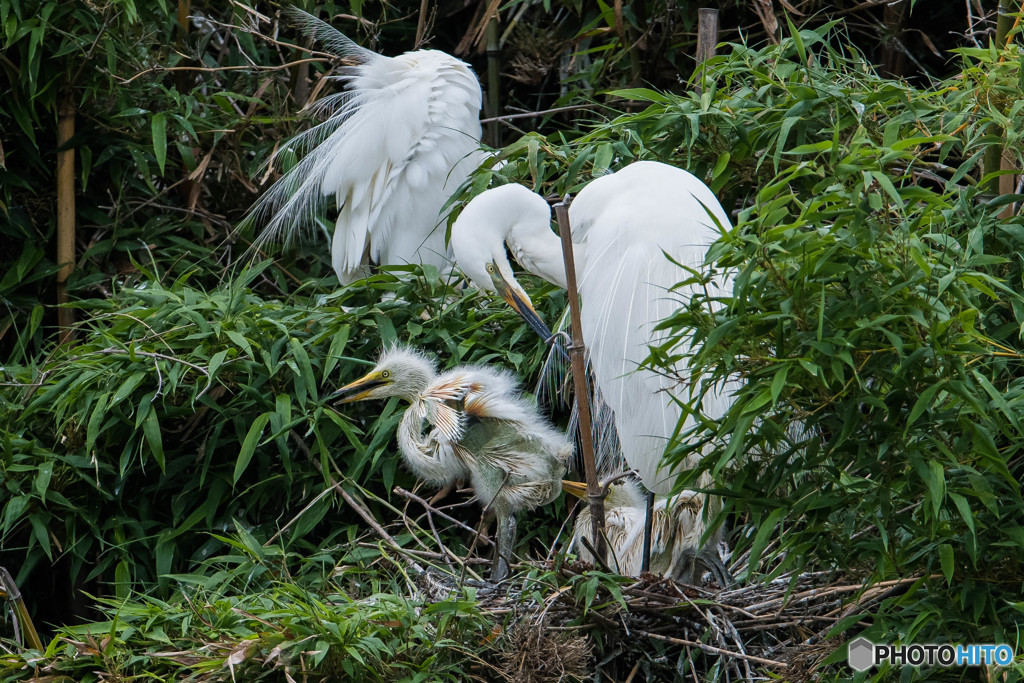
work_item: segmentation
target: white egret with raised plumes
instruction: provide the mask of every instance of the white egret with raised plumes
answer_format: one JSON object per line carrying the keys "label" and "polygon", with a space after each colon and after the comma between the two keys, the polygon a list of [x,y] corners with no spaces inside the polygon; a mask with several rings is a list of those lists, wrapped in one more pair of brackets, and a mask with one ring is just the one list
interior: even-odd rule
{"label": "white egret with raised plumes", "polygon": [[330,197],[334,197],[338,213],[331,240],[331,263],[342,285],[366,276],[369,264],[429,264],[443,269],[451,266],[451,255],[445,244],[447,201],[482,159],[480,122],[481,90],[477,77],[466,63],[438,50],[417,50],[389,58],[361,47],[326,23],[300,10],[291,9],[289,14],[332,54],[351,63],[342,77],[348,89],[325,97],[312,107],[313,113],[326,114],[326,118],[285,145],[305,156],[256,203],[247,220],[266,223],[256,245],[279,239],[287,240],[301,230],[313,230]]}

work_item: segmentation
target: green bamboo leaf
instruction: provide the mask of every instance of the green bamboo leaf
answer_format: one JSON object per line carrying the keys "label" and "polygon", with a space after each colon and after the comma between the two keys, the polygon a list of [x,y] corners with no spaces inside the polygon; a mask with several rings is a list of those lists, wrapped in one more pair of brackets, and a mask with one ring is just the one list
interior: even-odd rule
{"label": "green bamboo leaf", "polygon": [[927,144],[932,144],[938,142],[945,142],[955,140],[952,136],[946,135],[933,135],[931,136],[919,136],[896,141],[889,145],[893,151],[898,151]]}
{"label": "green bamboo leaf", "polygon": [[104,420],[107,416],[106,408],[109,394],[101,394],[94,405],[87,424],[87,435],[85,447],[86,454],[91,454],[96,441],[99,435],[99,432]]}
{"label": "green bamboo leaf", "polygon": [[749,556],[747,575],[750,576],[757,570],[764,549],[767,545],[768,540],[775,532],[775,528],[784,513],[784,508],[775,508],[769,514],[766,520],[757,526],[758,530],[752,543]]}
{"label": "green bamboo leaf", "polygon": [[939,544],[939,554],[942,571],[947,581],[947,585],[951,585],[954,571],[954,554],[952,546],[947,543]]}
{"label": "green bamboo leaf", "polygon": [[29,507],[30,498],[24,495],[20,495],[10,498],[4,509],[3,530],[5,537],[10,530],[20,519],[25,510]]}
{"label": "green bamboo leaf", "polygon": [[[816,153],[832,149],[834,141],[828,140],[807,144],[797,146],[785,151],[786,154],[793,155],[798,155]],[[799,119],[794,118],[791,120],[795,121]]]}
{"label": "green bamboo leaf", "polygon": [[954,502],[963,520],[968,527],[972,537],[976,536],[974,516],[969,503],[965,497],[959,494],[949,491],[948,495]]}
{"label": "green bamboo leaf", "polygon": [[154,553],[155,567],[158,579],[159,585],[169,585],[169,578],[167,575],[171,572],[175,550],[175,545],[167,541],[167,539],[161,539],[157,544]]}
{"label": "green bamboo leaf", "polygon": [[147,373],[139,371],[134,373],[126,379],[114,394],[110,400],[109,407],[112,407],[123,400],[133,392],[141,383],[146,378]]}
{"label": "green bamboo leaf", "polygon": [[592,173],[593,177],[599,177],[605,173],[609,167],[613,158],[614,150],[611,144],[606,143],[599,146],[595,155]]}
{"label": "green bamboo leaf", "polygon": [[224,334],[251,358],[254,357],[253,349],[248,340],[241,334],[232,330],[225,330]]}
{"label": "green bamboo leaf", "polygon": [[275,440],[277,444],[279,452],[287,466],[290,456],[290,452],[288,448],[287,430],[292,420],[291,413],[292,401],[289,395],[283,393],[277,395],[275,401],[275,411],[270,421],[272,429],[277,433]]}
{"label": "green bamboo leaf", "polygon": [[757,411],[772,400],[772,395],[770,389],[763,389],[757,396],[747,402],[743,407],[742,413],[747,414],[752,413]]}
{"label": "green bamboo leaf", "polygon": [[29,515],[29,521],[32,528],[32,537],[39,545],[48,559],[52,560],[52,554],[49,529],[43,519],[37,514]]}
{"label": "green bamboo leaf", "polygon": [[142,423],[143,432],[147,443],[161,471],[165,470],[165,457],[163,447],[161,427],[158,420],[156,411],[151,410],[146,416]]}
{"label": "green bamboo leaf", "polygon": [[898,207],[903,207],[903,199],[886,173],[877,171],[875,172],[871,172],[871,176],[883,189]]}
{"label": "green bamboo leaf", "polygon": [[316,395],[317,380],[313,372],[309,357],[305,349],[296,337],[289,337],[289,344],[292,354],[295,359],[303,380],[300,384],[297,377],[295,382],[296,390],[296,398],[300,406],[304,404],[306,391],[310,393],[311,397],[315,399]]}
{"label": "green bamboo leaf", "polygon": [[536,185],[540,180],[539,175],[539,164],[538,159],[539,145],[539,141],[536,137],[532,137],[528,140],[527,147],[527,156],[531,177]]}
{"label": "green bamboo leaf", "polygon": [[263,432],[272,414],[268,412],[257,417],[249,429],[244,439],[236,461],[232,484],[236,484],[244,471],[250,463]]}
{"label": "green bamboo leaf", "polygon": [[40,464],[33,482],[33,489],[42,500],[46,501],[46,495],[52,475],[53,469],[53,462],[48,460]]}
{"label": "green bamboo leaf", "polygon": [[908,428],[923,414],[926,409],[930,407],[932,400],[937,392],[946,385],[946,381],[939,381],[929,386],[920,394],[913,407],[907,419],[906,427]]}
{"label": "green bamboo leaf", "polygon": [[788,13],[785,16],[789,30],[795,44],[801,65],[807,68],[807,57],[806,48],[800,32],[793,23]]}
{"label": "green bamboo leaf", "polygon": [[130,568],[127,561],[122,560],[117,563],[115,568],[114,579],[115,593],[118,599],[122,600],[127,599],[130,594],[131,590],[132,577]]}
{"label": "green bamboo leaf", "polygon": [[645,88],[631,88],[612,91],[608,94],[614,97],[630,100],[636,100],[647,101],[660,104],[669,104],[673,101],[665,95],[654,90]]}
{"label": "green bamboo leaf", "polygon": [[712,171],[712,178],[717,178],[726,169],[731,158],[730,152],[726,151],[720,153],[716,162],[715,166]]}
{"label": "green bamboo leaf", "polygon": [[344,350],[349,338],[350,329],[350,325],[341,325],[333,336],[331,342],[327,357],[324,362],[324,378],[330,377],[337,363],[343,354]]}
{"label": "green bamboo leaf", "polygon": [[155,113],[151,120],[151,128],[154,154],[161,174],[163,174],[166,159],[167,147],[166,118],[163,113]]}
{"label": "green bamboo leaf", "polygon": [[788,364],[783,364],[776,372],[771,385],[771,401],[773,405],[775,405],[781,392],[785,385],[790,365]]}
{"label": "green bamboo leaf", "polygon": [[209,362],[207,370],[211,379],[216,378],[217,371],[223,363],[227,356],[229,350],[225,349],[218,352],[212,356]]}
{"label": "green bamboo leaf", "polygon": [[924,464],[915,464],[915,468],[926,484],[931,505],[932,514],[937,516],[945,495],[945,477],[944,470],[941,464],[933,459]]}
{"label": "green bamboo leaf", "polygon": [[786,117],[780,127],[775,143],[775,152],[773,158],[774,166],[777,172],[781,161],[781,157],[785,149],[785,145],[792,127],[801,120],[799,117]]}

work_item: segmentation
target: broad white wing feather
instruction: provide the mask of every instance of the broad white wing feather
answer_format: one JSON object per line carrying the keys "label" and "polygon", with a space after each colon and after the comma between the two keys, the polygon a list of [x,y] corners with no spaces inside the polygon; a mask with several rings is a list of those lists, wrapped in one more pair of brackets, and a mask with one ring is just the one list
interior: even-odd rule
{"label": "broad white wing feather", "polygon": [[[623,456],[632,468],[637,469],[645,486],[656,493],[669,493],[676,474],[660,467],[660,459],[682,413],[670,394],[686,399],[686,388],[670,378],[639,367],[648,354],[648,346],[662,342],[665,332],[654,332],[655,325],[685,303],[688,288],[670,289],[688,276],[688,272],[665,257],[666,253],[680,263],[695,268],[703,263],[707,248],[720,234],[704,206],[711,210],[722,225],[728,225],[728,219],[709,189],[686,171],[654,162],[639,162],[612,175],[595,180],[582,191],[574,203],[573,225],[586,225],[587,264],[581,281],[583,335],[590,351],[594,371],[609,406],[614,410]],[[707,396],[703,405],[704,412],[716,418],[727,403],[727,396]]]}
{"label": "broad white wing feather", "polygon": [[368,259],[381,264],[422,263],[444,267],[451,262],[444,241],[442,205],[479,162],[481,92],[475,76],[466,64],[438,50],[413,51],[390,59],[359,47],[324,23],[306,15],[305,23],[328,48],[361,61],[346,77],[351,94],[326,104],[332,116],[292,142],[293,147],[312,150],[263,197],[253,212],[257,216],[274,213],[259,241],[288,236],[314,221],[329,196],[334,196],[339,212],[332,244],[332,264],[343,284],[361,276]]}

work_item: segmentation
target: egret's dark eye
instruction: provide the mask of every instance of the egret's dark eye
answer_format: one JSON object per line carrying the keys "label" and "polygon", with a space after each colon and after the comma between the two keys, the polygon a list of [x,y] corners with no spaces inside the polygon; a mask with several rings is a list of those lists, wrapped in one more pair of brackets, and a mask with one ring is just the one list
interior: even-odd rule
{"label": "egret's dark eye", "polygon": [[381,378],[386,379],[390,377],[390,372],[391,371],[385,370],[381,372]]}
{"label": "egret's dark eye", "polygon": [[486,267],[487,272],[489,273],[493,273],[494,271],[494,265],[492,264],[488,264]]}

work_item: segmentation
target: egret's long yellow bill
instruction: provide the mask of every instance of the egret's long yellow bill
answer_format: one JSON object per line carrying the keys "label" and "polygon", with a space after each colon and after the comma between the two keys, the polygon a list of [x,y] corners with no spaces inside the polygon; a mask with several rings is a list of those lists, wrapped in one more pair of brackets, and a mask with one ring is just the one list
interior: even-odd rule
{"label": "egret's long yellow bill", "polygon": [[368,398],[367,394],[374,389],[390,383],[390,378],[383,373],[378,371],[374,371],[349,384],[342,387],[337,391],[329,396],[327,400],[342,404],[360,401]]}
{"label": "egret's long yellow bill", "polygon": [[491,278],[497,292],[510,307],[539,335],[546,340],[552,338],[552,332],[539,316],[527,294],[517,285],[507,281],[495,264],[495,268],[491,272]]}
{"label": "egret's long yellow bill", "polygon": [[562,480],[561,484],[563,491],[578,498],[583,499],[587,498],[587,484],[584,482],[579,482],[566,480]]}

